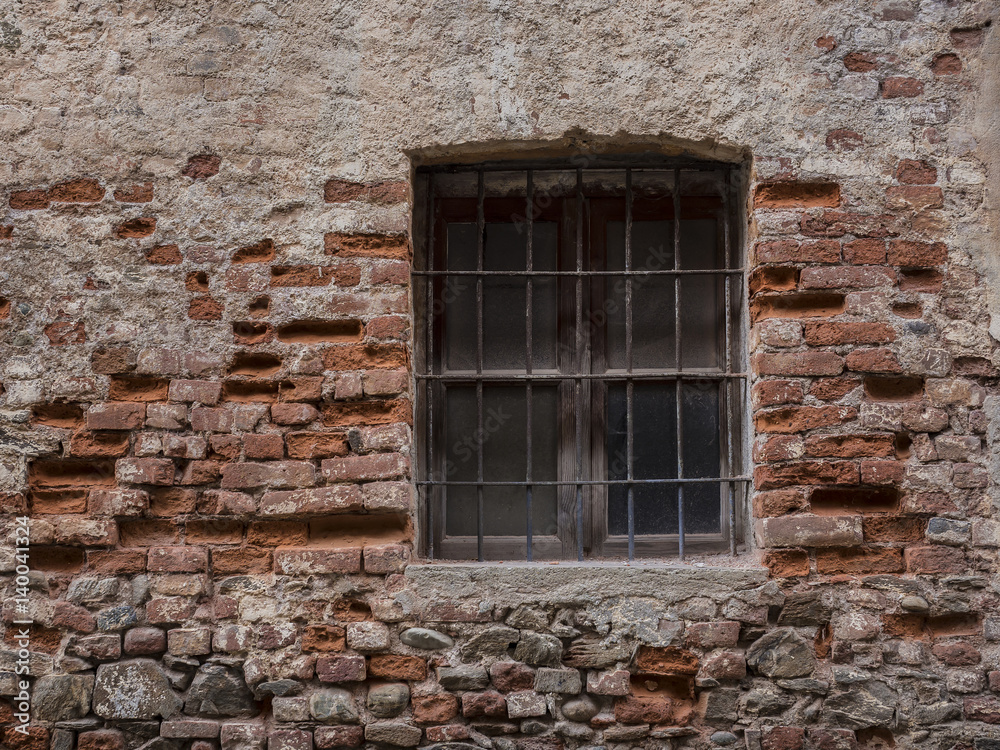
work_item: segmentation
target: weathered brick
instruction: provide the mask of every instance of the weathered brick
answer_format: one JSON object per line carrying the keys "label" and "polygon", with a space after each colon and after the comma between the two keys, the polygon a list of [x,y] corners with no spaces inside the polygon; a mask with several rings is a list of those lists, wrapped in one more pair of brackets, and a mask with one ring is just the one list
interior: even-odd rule
{"label": "weathered brick", "polygon": [[292,518],[302,515],[323,515],[331,513],[345,513],[358,511],[364,508],[361,490],[355,485],[336,485],[336,486],[287,491],[266,492],[261,499],[259,512],[264,517],[285,517]]}
{"label": "weathered brick", "polygon": [[758,412],[754,417],[755,425],[758,431],[768,433],[787,433],[804,432],[815,428],[835,426],[857,418],[857,411],[852,407],[825,406],[821,407],[804,406],[806,407],[791,407],[772,409]]}
{"label": "weathered brick", "polygon": [[863,542],[862,521],[861,516],[830,516],[795,515],[791,516],[766,518],[757,520],[757,533],[763,547],[839,547],[859,544]]}
{"label": "weathered brick", "polygon": [[146,413],[146,405],[141,403],[117,402],[110,402],[91,406],[86,415],[87,428],[91,430],[133,430],[142,428]]}
{"label": "weathered brick", "polygon": [[321,468],[323,476],[329,481],[336,482],[349,482],[394,479],[403,478],[408,476],[410,468],[408,459],[400,454],[389,453],[371,455],[329,459],[322,461]]}
{"label": "weathered brick", "polygon": [[275,462],[258,463],[250,462],[226,464],[222,470],[222,489],[242,489],[265,488],[274,489],[308,487],[315,484],[315,470],[312,464],[298,461],[273,461]]}
{"label": "weathered brick", "polygon": [[857,464],[849,461],[799,461],[787,464],[757,467],[754,472],[754,485],[759,490],[773,489],[795,485],[857,484],[859,476]]}
{"label": "weathered brick", "polygon": [[275,572],[282,575],[297,576],[317,574],[350,573],[361,573],[362,548],[326,549],[278,549],[274,554]]}
{"label": "weathered brick", "polygon": [[[806,324],[804,333],[806,343],[815,346],[829,346],[849,344],[872,344],[889,343],[895,340],[896,336],[895,330],[890,325],[882,323],[852,323],[819,322]],[[838,374],[836,373],[822,373],[826,374]]]}
{"label": "weathered brick", "polygon": [[878,266],[837,266],[835,267],[812,267],[804,269],[800,276],[800,288],[805,289],[869,288],[874,287],[894,287],[896,283],[896,275],[892,269]]}

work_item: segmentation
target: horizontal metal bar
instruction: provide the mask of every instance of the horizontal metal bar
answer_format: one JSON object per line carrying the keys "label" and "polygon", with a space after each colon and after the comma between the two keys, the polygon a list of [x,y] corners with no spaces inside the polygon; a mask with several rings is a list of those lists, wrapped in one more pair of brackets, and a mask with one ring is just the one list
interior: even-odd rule
{"label": "horizontal metal bar", "polygon": [[410,275],[421,277],[456,276],[478,276],[487,277],[491,276],[508,277],[601,277],[672,276],[716,276],[739,275],[743,274],[745,269],[668,269],[624,271],[620,270],[554,271],[486,271],[466,270],[412,271]]}
{"label": "horizontal metal bar", "polygon": [[[716,484],[743,483],[752,481],[752,477],[746,476],[739,477],[711,478],[622,479],[618,480],[534,480],[530,483],[532,487],[545,486],[601,486],[639,484],[651,485],[656,484],[670,485],[685,484]],[[442,481],[422,480],[416,482],[417,485],[487,487],[527,487],[528,483],[521,481],[458,481],[448,480]]]}
{"label": "horizontal metal bar", "polygon": [[534,373],[530,375],[523,375],[500,373],[491,375],[485,372],[480,376],[474,372],[459,371],[448,374],[415,374],[416,380],[462,382],[473,384],[479,381],[496,382],[574,381],[578,379],[588,380],[613,381],[639,380],[646,381],[662,381],[735,380],[746,379],[747,373],[703,373],[688,370],[683,372],[660,371],[653,373],[627,373],[623,371],[612,371],[604,373],[566,374],[554,374]]}

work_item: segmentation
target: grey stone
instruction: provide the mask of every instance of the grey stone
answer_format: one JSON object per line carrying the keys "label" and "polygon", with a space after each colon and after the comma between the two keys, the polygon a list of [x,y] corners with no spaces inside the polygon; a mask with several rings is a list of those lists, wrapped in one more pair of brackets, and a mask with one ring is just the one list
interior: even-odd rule
{"label": "grey stone", "polygon": [[404,723],[370,723],[365,726],[364,738],[370,742],[383,743],[401,747],[414,747],[419,744],[422,736],[422,729]]}
{"label": "grey stone", "polygon": [[543,716],[547,713],[548,708],[545,696],[530,690],[522,690],[506,694],[507,714],[511,719],[520,719]]}
{"label": "grey stone", "polygon": [[219,722],[206,719],[198,719],[182,718],[162,722],[160,729],[161,736],[170,738],[193,739],[213,739],[219,736],[220,730]]}
{"label": "grey stone", "polygon": [[93,696],[93,712],[105,719],[150,719],[157,717],[168,718],[180,710],[182,701],[172,690],[166,677],[155,662],[147,659],[100,665],[97,670]]}
{"label": "grey stone", "polygon": [[907,595],[901,601],[901,608],[909,612],[924,613],[929,612],[930,608],[929,604],[926,599],[921,596],[913,595]]}
{"label": "grey stone", "polygon": [[814,625],[829,622],[832,613],[830,606],[824,601],[819,592],[811,591],[810,592],[792,593],[787,596],[778,620],[778,625]]}
{"label": "grey stone", "polygon": [[407,684],[387,684],[370,688],[367,697],[366,703],[369,711],[375,718],[392,718],[403,712],[409,702],[410,692]]}
{"label": "grey stone", "polygon": [[776,680],[776,684],[780,687],[795,692],[804,692],[823,695],[828,693],[830,686],[829,682],[822,680],[802,678],[796,679],[782,679]]}
{"label": "grey stone", "polygon": [[228,721],[221,726],[220,738],[222,750],[264,750],[267,739],[267,729],[264,724],[256,722],[248,722]]}
{"label": "grey stone", "polygon": [[522,734],[528,735],[530,736],[542,734],[548,731],[549,727],[548,723],[534,718],[530,718],[522,721],[519,728]]}
{"label": "grey stone", "polygon": [[530,632],[522,634],[514,652],[514,660],[534,666],[548,666],[552,667],[559,666],[561,662],[563,649],[562,642],[556,637],[551,635]]}
{"label": "grey stone", "polygon": [[137,748],[137,750],[181,750],[183,743],[179,740],[160,737],[156,737]]}
{"label": "grey stone", "polygon": [[721,746],[728,746],[734,744],[738,739],[736,735],[730,732],[722,731],[713,733],[710,737],[710,740],[715,744]]}
{"label": "grey stone", "polygon": [[548,628],[550,617],[548,613],[540,607],[534,605],[524,604],[516,607],[505,620],[506,624],[512,627],[524,630],[543,630]]}
{"label": "grey stone", "polygon": [[945,518],[937,517],[929,519],[926,532],[927,539],[932,542],[955,546],[959,546],[968,543],[971,538],[972,530],[972,524],[967,521],[956,520]]}
{"label": "grey stone", "polygon": [[899,700],[897,693],[882,682],[872,681],[862,684],[852,685],[850,689],[832,694],[826,698],[823,708],[823,720],[834,725],[840,725],[857,730],[872,727],[883,727],[892,728],[895,723],[895,710]]}
{"label": "grey stone", "polygon": [[478,664],[473,666],[443,667],[437,668],[438,680],[442,687],[449,690],[473,690],[485,688],[489,685],[489,679],[486,669]]}
{"label": "grey stone", "polygon": [[101,661],[110,661],[119,659],[121,655],[121,637],[117,634],[109,634],[105,635],[95,634],[76,638],[67,646],[66,653],[70,656]]}
{"label": "grey stone", "polygon": [[590,696],[584,695],[568,701],[561,708],[563,716],[572,721],[577,722],[589,722],[599,711],[599,707]]}
{"label": "grey stone", "polygon": [[559,721],[555,723],[554,730],[557,734],[579,741],[593,740],[595,734],[594,730],[584,724],[567,721]]}
{"label": "grey stone", "polygon": [[810,676],[814,669],[816,660],[814,646],[791,629],[777,629],[765,635],[753,643],[746,653],[747,664],[755,673],[772,678],[793,678]]}
{"label": "grey stone", "polygon": [[313,693],[309,698],[309,710],[314,719],[331,723],[346,724],[358,723],[359,715],[353,696],[347,691],[342,689],[327,689]]}
{"label": "grey stone", "polygon": [[537,670],[535,677],[534,690],[541,693],[579,694],[583,688],[580,673],[577,669],[559,669],[542,667]]}
{"label": "grey stone", "polygon": [[632,726],[624,725],[616,725],[605,728],[604,737],[607,742],[628,742],[638,740],[648,736],[649,730],[647,725]]}
{"label": "grey stone", "polygon": [[628,661],[632,655],[633,647],[629,642],[623,641],[611,642],[598,636],[586,635],[573,641],[566,652],[563,660],[566,665],[574,667],[596,669],[610,667],[620,662]]}
{"label": "grey stone", "polygon": [[91,699],[94,687],[94,677],[81,675],[49,675],[38,678],[32,688],[32,717],[41,721],[62,721],[84,717],[90,713]]}
{"label": "grey stone", "polygon": [[114,578],[79,578],[72,581],[67,589],[66,600],[77,603],[91,603],[116,598],[120,589],[118,580]]}
{"label": "grey stone", "polygon": [[794,703],[794,699],[791,695],[772,684],[765,684],[754,688],[741,696],[740,703],[741,711],[748,716],[754,718],[758,717],[773,716],[780,714]]}
{"label": "grey stone", "polygon": [[710,723],[731,723],[736,720],[740,695],[740,690],[736,688],[720,688],[708,691],[705,710],[705,719]]}
{"label": "grey stone", "polygon": [[138,616],[135,608],[128,605],[122,605],[99,611],[96,616],[97,627],[102,631],[116,631],[126,629],[138,623]]}
{"label": "grey stone", "polygon": [[192,657],[186,657],[176,656],[172,654],[165,654],[162,658],[165,665],[170,668],[182,671],[195,671],[201,666],[201,662],[197,659]]}
{"label": "grey stone", "polygon": [[49,750],[73,750],[74,744],[74,732],[63,729],[56,729],[51,732]]}
{"label": "grey stone", "polygon": [[403,644],[415,648],[430,650],[438,650],[454,647],[454,640],[448,636],[435,630],[424,628],[409,628],[401,633],[400,640]]}
{"label": "grey stone", "polygon": [[235,669],[216,664],[205,664],[198,671],[188,692],[184,712],[190,715],[200,715],[210,717],[247,717],[256,715],[259,710],[241,672]]}
{"label": "grey stone", "polygon": [[256,687],[256,692],[260,695],[287,696],[296,695],[302,691],[303,687],[301,683],[297,681],[289,679],[278,680],[262,683]]}
{"label": "grey stone", "polygon": [[867,681],[871,679],[871,674],[867,672],[849,667],[834,667],[832,670],[832,675],[835,682],[839,684],[854,684]]}
{"label": "grey stone", "polygon": [[481,658],[507,656],[509,648],[518,642],[520,637],[520,632],[516,629],[504,626],[493,626],[481,632],[462,645],[461,652],[463,660],[470,661]]}
{"label": "grey stone", "polygon": [[910,712],[910,718],[916,725],[935,725],[960,719],[962,711],[962,705],[945,701],[941,701],[933,703],[915,705]]}
{"label": "grey stone", "polygon": [[272,699],[272,712],[273,716],[276,721],[286,721],[290,722],[307,721],[310,719],[310,713],[309,702],[307,698],[298,696],[279,696]]}

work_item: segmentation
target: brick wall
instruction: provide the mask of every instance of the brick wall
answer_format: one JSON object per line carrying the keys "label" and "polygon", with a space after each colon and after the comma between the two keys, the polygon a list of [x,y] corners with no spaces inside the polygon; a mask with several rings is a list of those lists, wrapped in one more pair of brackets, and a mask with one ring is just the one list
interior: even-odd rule
{"label": "brick wall", "polygon": [[[988,3],[881,3],[702,5],[702,18],[664,16],[655,8],[521,9],[543,36],[494,8],[428,9],[376,2],[377,23],[354,8],[337,21],[301,4],[291,16],[221,4],[210,21],[196,7],[136,8],[84,18],[63,7],[0,17],[5,84],[0,142],[15,157],[0,166],[0,531],[12,540],[17,516],[30,516],[30,732],[18,733],[17,557],[2,547],[4,648],[0,649],[0,738],[6,747],[63,750],[301,750],[367,746],[505,750],[745,747],[749,750],[845,750],[895,747],[978,750],[1000,747],[1000,621],[994,575],[1000,538],[996,507],[997,343],[989,334],[998,277],[983,237],[996,226],[989,127],[982,127],[996,42]],[[466,158],[472,142],[485,154],[516,140],[567,149],[650,148],[746,162],[753,479],[745,554],[695,565],[414,566],[415,501],[410,460],[412,443],[409,156]],[[486,30],[497,26],[518,51],[515,65]],[[276,38],[289,58],[259,57]],[[559,59],[556,73],[524,50]],[[81,52],[64,40],[94,33]]]}

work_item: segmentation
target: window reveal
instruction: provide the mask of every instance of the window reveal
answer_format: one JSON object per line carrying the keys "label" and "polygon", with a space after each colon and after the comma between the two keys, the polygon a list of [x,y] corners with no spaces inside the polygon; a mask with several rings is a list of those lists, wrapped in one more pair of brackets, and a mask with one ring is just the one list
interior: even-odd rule
{"label": "window reveal", "polygon": [[732,169],[720,164],[643,165],[606,169],[538,163],[517,170],[489,165],[421,170],[418,174],[417,250],[414,285],[417,302],[418,463],[427,556],[464,559],[518,559],[657,556],[735,548],[739,505],[746,479],[739,470],[741,418],[745,391],[742,336],[743,271],[736,250]]}

